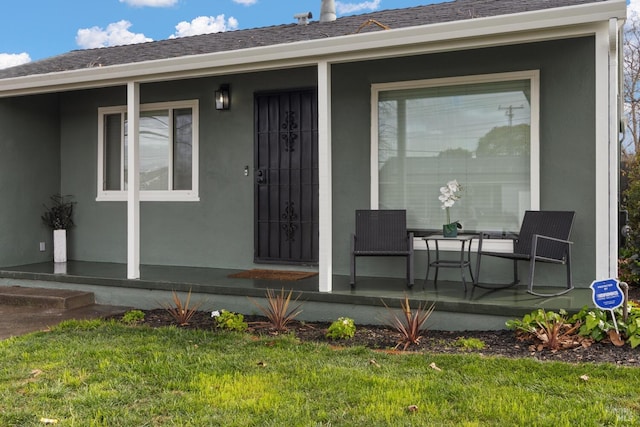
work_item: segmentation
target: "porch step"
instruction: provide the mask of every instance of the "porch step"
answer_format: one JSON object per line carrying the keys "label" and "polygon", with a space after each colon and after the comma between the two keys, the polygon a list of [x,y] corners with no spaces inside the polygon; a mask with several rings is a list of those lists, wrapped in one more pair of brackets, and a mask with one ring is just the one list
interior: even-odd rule
{"label": "porch step", "polygon": [[68,309],[72,309],[89,306],[95,304],[95,295],[91,292],[61,289],[34,288],[17,286],[2,286],[0,289],[0,305],[15,306],[23,306],[47,308]]}

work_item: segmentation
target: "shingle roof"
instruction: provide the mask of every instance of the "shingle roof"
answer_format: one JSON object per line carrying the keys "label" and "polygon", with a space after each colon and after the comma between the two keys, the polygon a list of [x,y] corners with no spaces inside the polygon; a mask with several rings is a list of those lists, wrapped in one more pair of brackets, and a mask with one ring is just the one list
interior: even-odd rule
{"label": "shingle roof", "polygon": [[456,0],[448,2],[402,9],[387,10],[365,14],[339,18],[335,21],[323,23],[313,21],[306,25],[291,24],[216,33],[137,44],[85,50],[77,50],[15,67],[0,70],[0,79],[116,65],[210,53],[229,51],[335,37],[361,32],[384,31],[383,26],[394,29],[517,13],[561,7],[601,2],[608,0]]}

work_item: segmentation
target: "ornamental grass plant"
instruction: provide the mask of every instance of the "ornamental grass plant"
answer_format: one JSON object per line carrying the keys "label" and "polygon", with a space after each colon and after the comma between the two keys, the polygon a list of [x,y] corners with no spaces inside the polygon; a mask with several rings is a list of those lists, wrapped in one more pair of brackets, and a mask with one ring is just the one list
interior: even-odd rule
{"label": "ornamental grass plant", "polygon": [[188,325],[194,314],[198,311],[202,304],[201,302],[197,302],[191,305],[191,291],[190,289],[183,303],[177,292],[172,291],[172,303],[168,303],[164,304],[165,310],[171,315],[178,325],[183,326]]}
{"label": "ornamental grass plant", "polygon": [[434,355],[426,353],[393,354],[356,347],[335,349],[326,344],[298,342],[290,334],[257,337],[249,334],[218,329],[200,330],[171,327],[154,328],[127,325],[116,321],[65,321],[50,330],[0,341],[0,426],[43,426],[43,420],[61,426],[385,426],[461,426],[547,425],[562,426],[639,425],[640,421],[640,392],[637,386],[637,369],[606,364],[573,364],[469,355]]}
{"label": "ornamental grass plant", "polygon": [[424,332],[425,324],[435,309],[435,302],[428,307],[424,304],[420,304],[416,309],[411,309],[409,298],[406,294],[405,299],[401,303],[401,309],[402,315],[397,315],[383,302],[388,311],[391,313],[388,317],[388,324],[400,334],[401,338],[395,348],[402,346],[405,351],[410,344],[418,344],[420,341]]}
{"label": "ornamental grass plant", "polygon": [[302,311],[301,307],[302,303],[293,306],[290,304],[297,302],[301,294],[292,299],[293,293],[291,289],[286,295],[284,288],[278,293],[271,289],[267,289],[266,294],[267,303],[266,307],[253,300],[252,301],[256,306],[265,316],[276,331],[281,332],[287,331],[287,325],[295,319]]}

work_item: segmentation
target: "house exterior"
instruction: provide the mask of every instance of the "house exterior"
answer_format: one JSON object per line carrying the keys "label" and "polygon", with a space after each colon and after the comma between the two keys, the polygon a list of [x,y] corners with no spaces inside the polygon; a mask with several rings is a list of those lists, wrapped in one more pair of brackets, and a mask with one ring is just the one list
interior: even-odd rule
{"label": "house exterior", "polygon": [[[51,232],[41,223],[42,205],[55,193],[74,195],[76,227],[69,231],[69,259],[128,264],[128,278],[139,278],[140,264],[245,269],[267,264],[319,270],[319,291],[332,291],[332,275],[349,273],[349,239],[356,209],[406,208],[410,228],[436,231],[446,221],[438,199],[440,186],[455,178],[466,189],[450,213],[469,231],[516,232],[527,209],[576,210],[572,237],[574,285],[587,288],[593,280],[617,276],[621,31],[626,14],[625,0],[458,0],[450,2],[339,18],[334,21],[284,25],[68,53],[0,71],[0,267],[51,261]],[[376,259],[359,263],[360,275],[403,277],[403,260]],[[508,281],[512,265],[496,263],[483,266],[483,282]],[[541,281],[563,283],[564,269],[540,268]],[[421,277],[426,268],[422,239],[416,238],[416,276]],[[216,110],[216,92],[228,85],[230,109]],[[495,239],[495,250],[506,249],[507,240]],[[46,242],[47,251],[39,251],[39,242]]]}

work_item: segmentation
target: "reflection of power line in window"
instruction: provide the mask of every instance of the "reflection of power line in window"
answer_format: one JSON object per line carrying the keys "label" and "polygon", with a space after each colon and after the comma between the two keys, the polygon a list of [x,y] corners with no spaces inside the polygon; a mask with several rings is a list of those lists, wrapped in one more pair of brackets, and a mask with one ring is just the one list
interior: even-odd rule
{"label": "reflection of power line in window", "polygon": [[511,127],[513,122],[513,118],[515,114],[513,111],[515,109],[524,109],[524,106],[522,105],[515,107],[513,105],[509,105],[509,107],[505,107],[499,106],[498,109],[501,110],[505,110],[505,115],[509,118],[509,122],[508,126]]}

